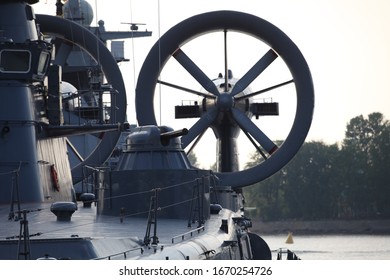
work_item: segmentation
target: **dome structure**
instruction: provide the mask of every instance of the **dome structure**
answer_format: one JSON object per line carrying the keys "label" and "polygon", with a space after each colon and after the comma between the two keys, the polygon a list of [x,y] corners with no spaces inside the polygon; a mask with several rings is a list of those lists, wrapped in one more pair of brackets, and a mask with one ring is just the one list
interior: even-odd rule
{"label": "dome structure", "polygon": [[90,26],[94,17],[94,15],[92,7],[86,0],[69,0],[64,4],[63,9],[63,14],[64,18],[72,20],[78,22],[83,25],[86,26]]}

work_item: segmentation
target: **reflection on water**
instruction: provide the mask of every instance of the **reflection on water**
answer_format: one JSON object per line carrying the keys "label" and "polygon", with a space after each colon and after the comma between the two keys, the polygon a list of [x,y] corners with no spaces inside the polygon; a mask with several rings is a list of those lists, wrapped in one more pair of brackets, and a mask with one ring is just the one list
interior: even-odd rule
{"label": "reflection on water", "polygon": [[[288,235],[262,235],[262,237],[268,244],[271,250],[277,250],[280,248],[285,248],[295,252],[302,260],[390,260],[390,235],[309,235],[293,236],[294,244],[286,244],[285,242]],[[276,251],[273,256],[276,260]]]}

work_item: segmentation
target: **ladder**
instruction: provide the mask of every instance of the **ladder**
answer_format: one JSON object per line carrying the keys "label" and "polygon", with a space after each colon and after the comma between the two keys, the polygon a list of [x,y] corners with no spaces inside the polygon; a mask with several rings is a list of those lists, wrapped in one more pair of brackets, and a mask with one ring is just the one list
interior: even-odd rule
{"label": "ladder", "polygon": [[[149,246],[150,244],[153,246],[157,246],[159,240],[157,236],[157,211],[160,210],[158,206],[158,192],[161,190],[158,188],[156,188],[152,190],[154,193],[151,197],[149,210],[147,227],[144,239],[144,245],[145,245]],[[151,238],[151,228],[153,224],[153,235]]]}
{"label": "ladder", "polygon": [[[13,220],[17,221],[21,219],[20,197],[19,196],[19,178],[20,164],[18,168],[18,169],[11,171],[12,177],[11,197],[10,210],[8,218],[10,220],[15,219]],[[16,218],[15,215],[15,210],[14,212],[15,202],[16,204],[18,209],[17,210],[18,215]]]}
{"label": "ladder", "polygon": [[[204,192],[203,188],[204,186],[203,177],[202,179],[198,179],[197,178],[196,183],[193,187],[193,191],[192,196],[190,207],[190,212],[188,222],[188,227],[191,227],[192,222],[193,223],[198,222],[198,228],[202,227],[205,223],[204,219],[203,210],[203,202],[202,195]],[[201,190],[202,187],[202,192]]]}
{"label": "ladder", "polygon": [[[22,259],[29,260],[30,258],[30,237],[29,233],[27,216],[28,210],[23,210],[22,213],[23,213],[23,217],[20,221],[20,228],[18,244],[18,259]],[[21,246],[22,240],[23,237],[23,246]],[[18,212],[20,216],[20,211],[18,211]]]}

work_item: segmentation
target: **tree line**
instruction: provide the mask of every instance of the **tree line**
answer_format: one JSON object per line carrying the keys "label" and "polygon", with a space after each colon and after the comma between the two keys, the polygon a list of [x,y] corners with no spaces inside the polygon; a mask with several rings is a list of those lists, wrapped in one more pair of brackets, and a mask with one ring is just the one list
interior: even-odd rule
{"label": "tree line", "polygon": [[[305,142],[297,154],[285,167],[269,178],[252,186],[243,189],[247,207],[256,207],[251,216],[265,221],[291,219],[307,220],[326,219],[345,219],[390,218],[390,160],[390,124],[381,113],[373,112],[365,118],[361,115],[353,118],[347,123],[345,137],[340,144],[326,144],[320,141]],[[257,164],[264,160],[257,154],[253,154],[247,164],[247,168]]]}

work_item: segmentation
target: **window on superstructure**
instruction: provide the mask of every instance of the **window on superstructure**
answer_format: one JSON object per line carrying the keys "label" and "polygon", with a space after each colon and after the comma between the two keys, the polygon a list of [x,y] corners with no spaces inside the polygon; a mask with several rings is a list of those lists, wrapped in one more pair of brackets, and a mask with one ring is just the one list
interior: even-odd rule
{"label": "window on superstructure", "polygon": [[31,63],[31,55],[30,51],[24,50],[15,50],[5,49],[0,51],[0,72],[5,73],[27,73],[30,71]]}

